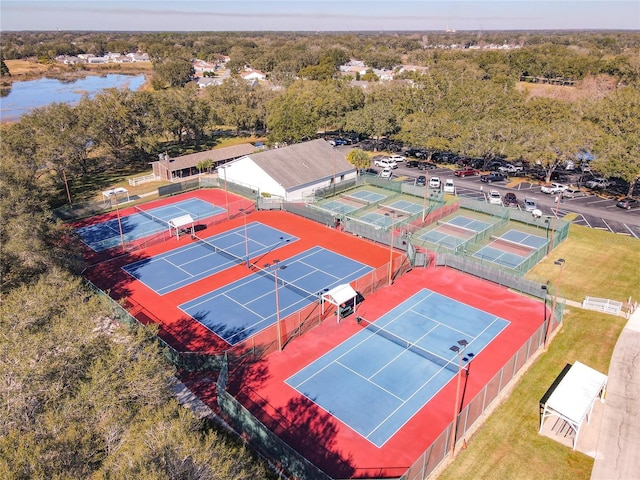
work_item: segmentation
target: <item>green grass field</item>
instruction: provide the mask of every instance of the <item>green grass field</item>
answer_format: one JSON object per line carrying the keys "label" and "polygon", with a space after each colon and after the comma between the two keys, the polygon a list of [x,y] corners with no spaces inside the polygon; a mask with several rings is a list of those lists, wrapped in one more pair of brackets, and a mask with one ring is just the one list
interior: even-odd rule
{"label": "green grass field", "polygon": [[[594,459],[539,434],[539,400],[565,365],[577,360],[607,374],[613,348],[627,319],[571,307],[567,307],[561,329],[552,341],[547,352],[543,354],[523,377],[510,395],[468,442],[468,446],[438,478],[443,480],[466,479],[590,479]],[[558,258],[565,259],[560,285],[559,296],[581,302],[586,295],[621,301],[625,301],[632,295],[639,295],[640,271],[637,266],[640,255],[640,240],[629,238],[572,224],[569,239],[556,249],[549,258],[534,268],[527,277],[542,282],[557,282],[559,267],[553,263]]]}

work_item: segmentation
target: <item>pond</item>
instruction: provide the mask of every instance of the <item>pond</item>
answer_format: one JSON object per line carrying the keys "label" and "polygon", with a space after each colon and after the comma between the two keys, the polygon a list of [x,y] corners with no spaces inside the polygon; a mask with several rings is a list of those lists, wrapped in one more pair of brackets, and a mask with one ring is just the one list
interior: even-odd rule
{"label": "pond", "polygon": [[145,82],[145,75],[106,74],[108,75],[89,75],[85,77],[71,80],[64,80],[45,78],[36,80],[15,82],[9,87],[2,90],[2,95],[0,99],[0,121],[5,122],[18,121],[22,115],[35,108],[43,107],[54,102],[76,104],[85,94],[91,97],[101,90],[111,88],[128,88],[134,91],[140,88]]}

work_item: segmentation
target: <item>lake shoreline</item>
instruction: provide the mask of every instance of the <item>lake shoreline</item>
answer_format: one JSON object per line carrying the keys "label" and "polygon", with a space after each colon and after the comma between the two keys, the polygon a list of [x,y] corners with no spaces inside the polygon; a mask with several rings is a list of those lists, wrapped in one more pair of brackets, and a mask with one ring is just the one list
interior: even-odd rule
{"label": "lake shoreline", "polygon": [[[109,75],[144,76],[144,81],[135,91],[152,90],[153,69],[150,62],[132,64],[81,65],[43,64],[33,60],[4,60],[12,76],[3,76],[0,80],[0,90],[5,90],[3,96],[9,95],[14,85],[23,82],[29,82],[46,79],[55,80],[66,83],[85,79],[89,77],[105,77]],[[1,116],[0,121],[1,125],[13,124],[20,120],[13,117],[7,117]],[[17,73],[12,73],[12,69]]]}

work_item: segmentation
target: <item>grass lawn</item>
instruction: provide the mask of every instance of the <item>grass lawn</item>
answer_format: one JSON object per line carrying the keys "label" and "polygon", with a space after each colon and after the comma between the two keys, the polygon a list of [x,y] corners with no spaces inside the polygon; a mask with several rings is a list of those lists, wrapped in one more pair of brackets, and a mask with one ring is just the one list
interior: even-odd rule
{"label": "grass lawn", "polygon": [[[543,354],[523,377],[510,395],[468,442],[468,446],[438,478],[444,480],[465,479],[590,479],[594,459],[539,434],[539,400],[566,363],[578,360],[603,373],[607,373],[612,351],[620,333],[626,323],[626,319],[571,307],[567,307],[562,328],[552,341],[547,352]],[[550,278],[555,282],[559,268],[552,262],[559,257],[566,259],[560,286],[560,296],[579,301],[587,295],[625,301],[631,295],[639,295],[640,273],[637,264],[640,253],[640,241],[589,228],[572,225],[569,239],[556,249],[550,257],[532,270],[527,277],[541,281]]]}

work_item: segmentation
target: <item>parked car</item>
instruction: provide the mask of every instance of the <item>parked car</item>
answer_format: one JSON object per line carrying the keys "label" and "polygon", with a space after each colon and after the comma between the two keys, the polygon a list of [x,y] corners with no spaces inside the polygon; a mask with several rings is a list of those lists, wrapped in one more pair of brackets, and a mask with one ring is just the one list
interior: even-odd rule
{"label": "parked car", "polygon": [[511,192],[509,192],[504,195],[503,200],[503,205],[505,206],[512,207],[516,207],[518,206],[518,202],[517,198],[515,194]]}
{"label": "parked car", "polygon": [[391,178],[392,176],[392,172],[391,168],[385,168],[380,172],[379,176],[382,178]]}
{"label": "parked car", "polygon": [[497,172],[492,172],[492,173],[481,175],[480,178],[481,181],[487,183],[492,183],[492,182],[505,180],[505,175],[501,173]]}
{"label": "parked car", "polygon": [[551,194],[555,195],[560,194],[565,191],[568,187],[565,185],[557,183],[552,183],[547,185],[543,185],[541,188],[541,192],[547,194]]}
{"label": "parked car", "polygon": [[525,212],[532,212],[537,209],[536,201],[532,198],[526,197],[523,201],[522,207]]}
{"label": "parked car", "polygon": [[562,196],[566,198],[574,198],[584,196],[587,194],[581,190],[577,187],[572,186],[568,186],[562,193]]}
{"label": "parked car", "polygon": [[416,160],[411,160],[406,162],[405,166],[409,168],[416,168],[419,166],[420,162]]}
{"label": "parked car", "polygon": [[426,186],[426,181],[427,183],[426,176],[422,175],[421,175],[417,177],[415,183],[416,186],[422,186],[422,187]]}
{"label": "parked car", "polygon": [[459,177],[474,176],[479,175],[480,171],[474,168],[470,167],[465,167],[456,171],[455,170],[454,175]]}
{"label": "parked car", "polygon": [[388,158],[379,158],[374,161],[374,165],[380,167],[384,169],[386,168],[393,169],[397,168],[397,162]]}
{"label": "parked car", "polygon": [[605,189],[609,187],[610,183],[607,179],[601,177],[597,177],[592,180],[588,181],[586,184],[587,187],[591,189]]}
{"label": "parked car", "polygon": [[489,193],[488,197],[490,205],[491,204],[502,205],[502,199],[500,193],[496,190],[492,189]]}
{"label": "parked car", "polygon": [[396,162],[404,162],[406,161],[406,157],[401,155],[397,155],[391,155],[388,160],[392,160]]}
{"label": "parked car", "polygon": [[430,178],[429,183],[429,188],[438,189],[440,189],[441,183],[440,178],[436,176],[434,176]]}
{"label": "parked car", "polygon": [[430,162],[423,161],[418,163],[418,169],[421,170],[429,170],[438,168],[439,167],[435,164]]}
{"label": "parked car", "polygon": [[446,179],[444,185],[443,189],[445,193],[455,194],[455,188],[454,181],[451,179]]}
{"label": "parked car", "polygon": [[631,210],[631,209],[640,207],[640,201],[636,199],[629,197],[624,197],[619,200],[616,204],[617,207],[623,208],[627,210]]}
{"label": "parked car", "polygon": [[509,174],[515,174],[522,171],[524,167],[514,165],[512,164],[505,164],[507,165],[502,165],[498,167],[498,171],[502,173]]}
{"label": "parked car", "polygon": [[369,168],[361,170],[361,174],[377,175],[379,174],[378,170],[377,170],[373,168]]}

